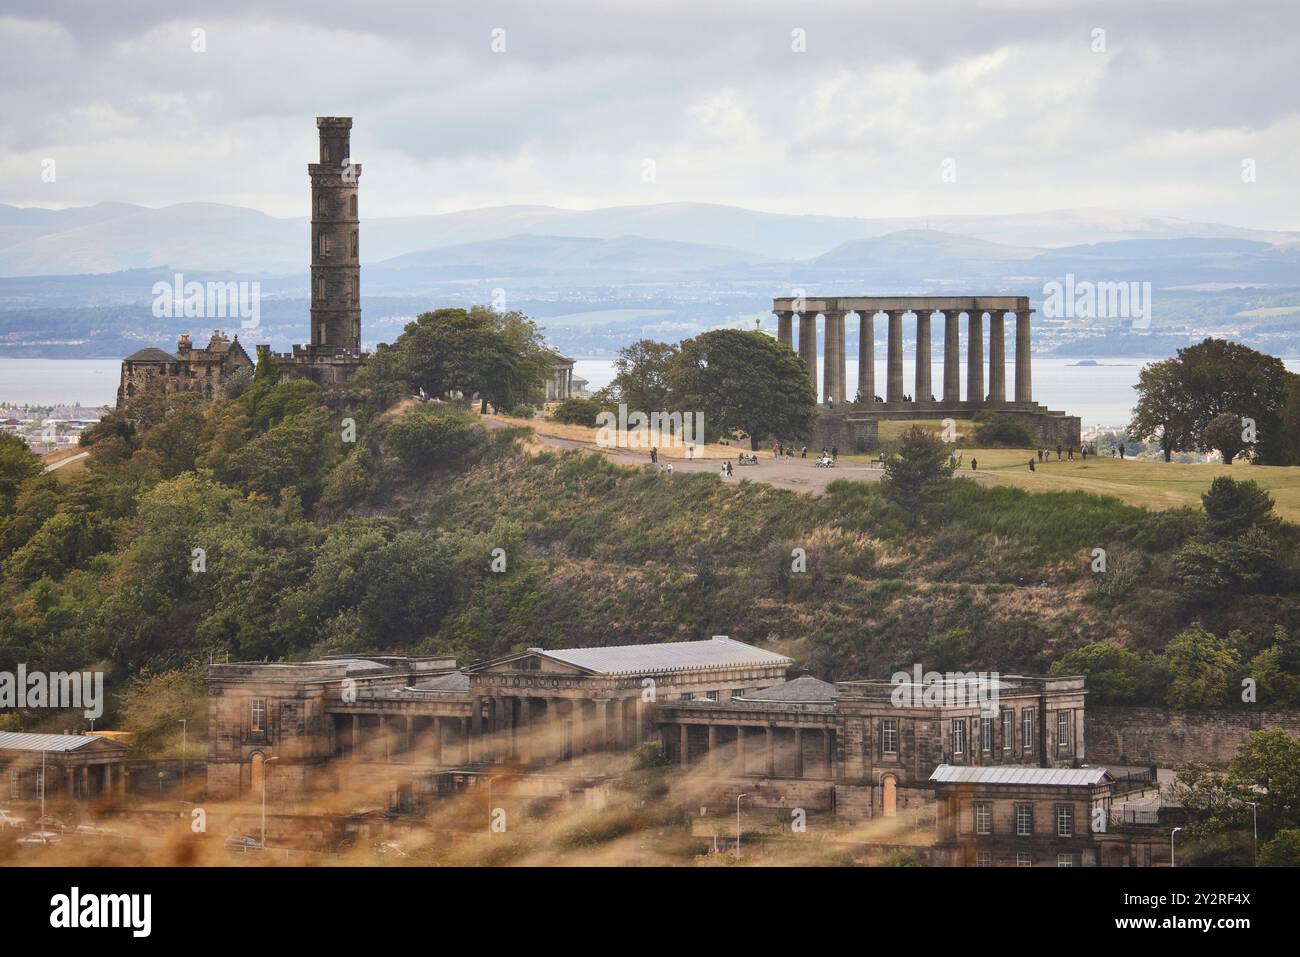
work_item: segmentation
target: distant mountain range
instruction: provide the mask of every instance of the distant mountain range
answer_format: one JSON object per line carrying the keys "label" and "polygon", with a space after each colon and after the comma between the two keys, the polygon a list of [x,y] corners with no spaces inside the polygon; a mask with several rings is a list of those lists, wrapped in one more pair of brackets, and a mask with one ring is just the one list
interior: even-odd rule
{"label": "distant mountain range", "polygon": [[[708,275],[712,278],[761,278],[801,270],[862,273],[907,266],[917,280],[1020,274],[1014,263],[1058,264],[1140,262],[1202,281],[1200,274],[1269,276],[1294,267],[1300,232],[1269,231],[1096,209],[1081,209],[1017,215],[876,219],[776,214],[720,205],[681,203],[583,210],[533,206],[494,207],[438,215],[362,220],[363,263],[385,273],[446,279],[529,275],[588,276],[597,281],[616,281],[635,274]],[[182,271],[269,277],[303,275],[308,265],[309,221],[305,218],[279,219],[251,209],[208,203],[188,203],[155,209],[119,203],[55,210],[0,205],[0,277],[83,275],[165,267]]]}

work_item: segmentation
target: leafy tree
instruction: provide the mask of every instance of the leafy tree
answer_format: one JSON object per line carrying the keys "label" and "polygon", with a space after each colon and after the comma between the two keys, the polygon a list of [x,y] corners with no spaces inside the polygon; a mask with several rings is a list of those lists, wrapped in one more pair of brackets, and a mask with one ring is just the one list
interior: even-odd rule
{"label": "leafy tree", "polygon": [[1208,536],[1215,539],[1224,539],[1238,536],[1255,527],[1271,528],[1277,524],[1272,514],[1274,502],[1270,494],[1253,480],[1239,481],[1227,476],[1221,476],[1214,479],[1207,491],[1202,494],[1201,499],[1205,514],[1205,530]]}
{"label": "leafy tree", "polygon": [[577,397],[571,397],[560,402],[551,413],[551,418],[555,421],[563,423],[579,425],[594,428],[597,424],[597,418],[604,409],[601,403],[593,399]]}
{"label": "leafy tree", "polygon": [[384,444],[408,472],[416,472],[456,465],[478,444],[483,430],[474,425],[469,415],[458,409],[428,405],[411,407],[387,427],[384,437]]}
{"label": "leafy tree", "polygon": [[1210,420],[1202,429],[1201,445],[1207,450],[1217,449],[1222,455],[1224,464],[1231,465],[1234,459],[1250,448],[1243,438],[1243,428],[1240,416],[1229,413],[1221,413]]}
{"label": "leafy tree", "polygon": [[1260,849],[1258,864],[1267,867],[1300,867],[1300,828],[1289,828],[1280,831]]}
{"label": "leafy tree", "polygon": [[1181,368],[1177,359],[1169,359],[1146,366],[1140,372],[1137,387],[1139,399],[1127,432],[1134,438],[1144,441],[1158,436],[1166,463],[1171,461],[1173,451],[1190,449],[1194,433],[1191,406],[1181,374]]}
{"label": "leafy tree", "polygon": [[648,339],[644,339],[620,349],[614,364],[616,374],[606,391],[613,403],[625,402],[630,410],[648,414],[669,409],[672,368],[678,351],[673,345]]}
{"label": "leafy tree", "polygon": [[906,513],[910,522],[916,525],[922,510],[937,494],[951,478],[954,469],[949,447],[932,433],[915,425],[899,439],[886,459],[881,486],[882,494]]}
{"label": "leafy tree", "polygon": [[1280,461],[1276,464],[1291,465],[1300,465],[1300,374],[1288,373],[1285,382],[1283,404],[1280,427],[1281,435],[1281,444]]}
{"label": "leafy tree", "polygon": [[1205,451],[1205,429],[1211,420],[1224,413],[1253,419],[1258,437],[1257,456],[1263,464],[1280,464],[1286,445],[1282,435],[1281,420],[1288,374],[1281,360],[1227,340],[1206,338],[1202,343],[1179,349],[1175,358],[1143,368],[1136,388],[1140,396],[1129,431],[1137,438],[1146,438],[1166,428],[1171,436],[1162,442],[1168,459],[1170,451]]}
{"label": "leafy tree", "polygon": [[1238,654],[1228,643],[1199,626],[1192,626],[1171,640],[1160,655],[1170,675],[1165,694],[1166,703],[1175,708],[1184,709],[1210,709],[1223,707],[1232,702],[1241,668],[1241,664]]}
{"label": "leafy tree", "polygon": [[1093,643],[1070,651],[1051,665],[1050,674],[1054,676],[1082,675],[1086,677],[1090,701],[1099,704],[1136,704],[1149,700],[1150,684],[1149,669],[1140,656],[1128,650],[1107,643]]}
{"label": "leafy tree", "polygon": [[1263,529],[1257,527],[1249,529],[1238,538],[1216,541],[1188,543],[1175,554],[1175,567],[1178,581],[1186,596],[1195,603],[1210,604],[1220,600],[1272,590],[1281,581],[1280,549],[1276,540]]}
{"label": "leafy tree", "polygon": [[[207,753],[203,742],[207,726],[208,707],[203,663],[197,661],[185,666],[158,672],[148,668],[132,677],[123,695],[122,709],[124,725],[132,731],[131,744],[133,756],[154,758],[180,757],[183,743],[188,745],[188,758],[201,758]],[[187,721],[183,736],[180,721]]]}
{"label": "leafy tree", "polygon": [[40,474],[42,468],[40,458],[29,450],[25,442],[16,436],[6,433],[0,433],[0,516],[12,514],[18,495],[19,489],[26,480]]}
{"label": "leafy tree", "polygon": [[706,432],[709,437],[736,430],[749,435],[752,451],[770,437],[788,441],[809,436],[816,420],[816,399],[803,364],[793,352],[762,332],[719,328],[683,342],[669,372],[671,402],[682,406],[679,410],[653,410],[657,411],[698,411],[704,414]]}

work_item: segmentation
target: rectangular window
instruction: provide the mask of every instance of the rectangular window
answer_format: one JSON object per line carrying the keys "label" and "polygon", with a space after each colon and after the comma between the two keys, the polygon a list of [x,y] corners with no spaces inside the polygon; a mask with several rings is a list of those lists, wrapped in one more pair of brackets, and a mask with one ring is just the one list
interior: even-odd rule
{"label": "rectangular window", "polygon": [[966,723],[965,719],[952,719],[952,750],[954,756],[964,754],[965,745]]}
{"label": "rectangular window", "polygon": [[1018,836],[1032,836],[1033,832],[1033,809],[1031,804],[1018,804],[1016,807],[1016,824]]}
{"label": "rectangular window", "polygon": [[1074,810],[1072,805],[1058,805],[1056,809],[1057,829],[1057,834],[1061,837],[1072,837],[1074,828]]}
{"label": "rectangular window", "polygon": [[992,830],[991,805],[989,802],[973,802],[975,833],[985,835],[991,834]]}
{"label": "rectangular window", "polygon": [[358,232],[353,232],[351,236],[351,242],[350,244],[351,248],[350,255],[354,260],[358,257]]}
{"label": "rectangular window", "polygon": [[1017,852],[1016,857],[1016,867],[1032,867],[1032,855],[1027,852]]}
{"label": "rectangular window", "polygon": [[266,698],[253,698],[250,702],[250,730],[254,732],[262,732],[266,730],[265,724],[266,714]]}
{"label": "rectangular window", "polygon": [[979,851],[977,854],[977,867],[993,867],[993,860],[992,853],[988,851]]}
{"label": "rectangular window", "polygon": [[323,232],[319,234],[318,243],[319,252],[321,256],[328,256],[329,252],[329,237]]}
{"label": "rectangular window", "polygon": [[881,720],[881,749],[883,755],[896,755],[898,751],[898,724],[897,719],[888,718]]}
{"label": "rectangular window", "polygon": [[1022,749],[1026,751],[1032,750],[1034,739],[1034,715],[1032,709],[1024,709],[1021,713],[1021,731]]}
{"label": "rectangular window", "polygon": [[1014,746],[1014,711],[1010,710],[1002,711],[1002,751],[1007,752],[1012,750]]}
{"label": "rectangular window", "polygon": [[708,701],[715,702],[719,700],[719,691],[708,691],[705,696]]}
{"label": "rectangular window", "polygon": [[984,753],[990,753],[993,749],[994,728],[992,716],[987,715],[980,718],[981,726],[981,748]]}
{"label": "rectangular window", "polygon": [[21,799],[21,769],[12,766],[9,770],[9,800],[16,801]]}
{"label": "rectangular window", "polygon": [[1074,867],[1074,855],[1070,853],[1058,853],[1057,858],[1057,867]]}
{"label": "rectangular window", "polygon": [[1068,751],[1070,746],[1070,736],[1071,712],[1067,711],[1059,711],[1057,717],[1057,726],[1058,750],[1064,752]]}
{"label": "rectangular window", "polygon": [[689,701],[694,700],[694,693],[683,693],[680,698],[680,700],[685,701]]}

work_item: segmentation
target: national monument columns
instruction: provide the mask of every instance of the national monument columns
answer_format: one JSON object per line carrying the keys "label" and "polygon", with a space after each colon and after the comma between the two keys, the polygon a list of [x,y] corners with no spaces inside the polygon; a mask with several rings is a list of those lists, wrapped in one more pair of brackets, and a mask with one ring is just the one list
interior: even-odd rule
{"label": "national monument columns", "polygon": [[[876,297],[783,298],[774,300],[778,342],[795,350],[794,317],[799,317],[797,352],[805,364],[810,382],[823,401],[846,403],[848,393],[845,318],[851,311],[859,317],[857,404],[875,404],[874,316],[882,312],[887,316],[887,367],[884,405],[891,406],[926,404],[933,406],[1007,404],[1005,323],[1008,313],[1015,316],[1015,363],[1014,404],[1032,405],[1031,311],[1026,297],[1006,296],[947,297],[941,296],[886,296]],[[909,314],[916,317],[915,393],[906,399],[903,369],[904,320]],[[944,314],[942,398],[935,400],[932,378],[932,324],[935,313]],[[961,395],[961,313],[967,316],[967,365],[965,402]],[[817,329],[819,316],[824,317],[824,368],[819,387]],[[985,369],[984,316],[989,315],[987,373]]]}

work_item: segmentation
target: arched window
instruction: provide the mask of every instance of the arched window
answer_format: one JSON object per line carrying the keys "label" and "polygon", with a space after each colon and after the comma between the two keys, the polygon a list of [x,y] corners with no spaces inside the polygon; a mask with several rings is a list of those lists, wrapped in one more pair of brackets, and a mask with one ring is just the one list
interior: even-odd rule
{"label": "arched window", "polygon": [[358,214],[358,197],[354,194],[350,196],[350,206],[349,204],[351,218],[357,218]]}

